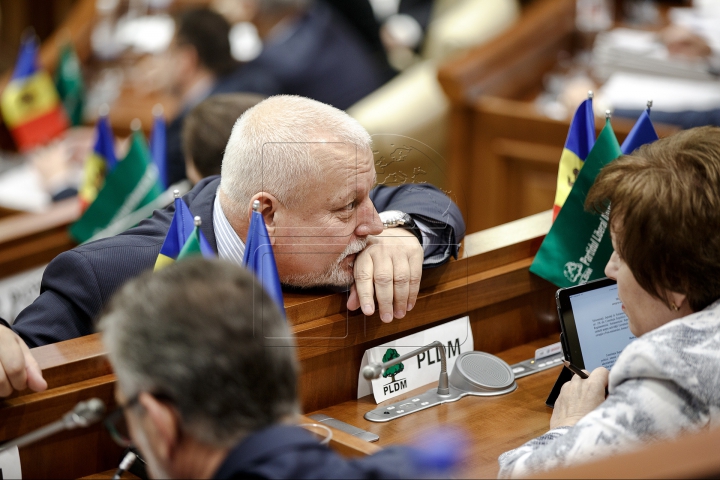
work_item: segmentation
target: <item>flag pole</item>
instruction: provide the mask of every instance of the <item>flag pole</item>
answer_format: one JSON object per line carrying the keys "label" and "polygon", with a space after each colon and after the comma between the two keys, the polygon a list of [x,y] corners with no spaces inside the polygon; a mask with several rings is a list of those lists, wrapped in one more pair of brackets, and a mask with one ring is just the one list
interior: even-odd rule
{"label": "flag pole", "polygon": [[253,208],[252,206],[254,212],[258,212],[259,210],[260,204],[259,200],[254,200],[253,204]]}
{"label": "flag pole", "polygon": [[176,188],[173,192],[173,197],[176,199],[180,198],[180,191],[177,189]]}
{"label": "flag pole", "polygon": [[651,99],[647,101],[647,112],[649,113],[651,109],[653,104],[653,100]]}
{"label": "flag pole", "polygon": [[592,100],[594,97],[594,92],[591,90],[589,90],[587,96],[587,98]]}
{"label": "flag pole", "polygon": [[194,224],[196,227],[200,227],[202,223],[201,218],[200,216],[195,216],[194,219]]}

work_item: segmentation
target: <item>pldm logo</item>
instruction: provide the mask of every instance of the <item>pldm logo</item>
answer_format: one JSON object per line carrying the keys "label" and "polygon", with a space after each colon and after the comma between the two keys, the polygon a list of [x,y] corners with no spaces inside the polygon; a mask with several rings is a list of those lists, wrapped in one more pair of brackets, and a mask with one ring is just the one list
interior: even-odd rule
{"label": "pldm logo", "polygon": [[[389,395],[408,388],[407,378],[397,379],[395,377],[406,369],[402,362],[386,369],[383,374],[384,378],[391,377],[391,382],[387,384],[383,385],[383,395]],[[437,347],[433,355],[432,350],[417,355],[418,367],[419,372],[423,367],[441,363],[441,355],[438,349],[446,347]],[[461,354],[460,341],[458,337],[453,341],[447,341],[446,354],[448,359]],[[401,356],[394,348],[388,348],[382,358],[383,363],[388,362]]]}
{"label": "pldm logo", "polygon": [[[383,374],[383,378],[391,377],[391,382],[383,386],[383,392],[385,395],[396,392],[407,387],[407,379],[400,379],[396,381],[395,376],[403,371],[404,371],[404,365],[400,363],[385,370]],[[395,349],[389,348],[384,355],[382,359],[383,363],[387,362],[400,356],[398,352]]]}

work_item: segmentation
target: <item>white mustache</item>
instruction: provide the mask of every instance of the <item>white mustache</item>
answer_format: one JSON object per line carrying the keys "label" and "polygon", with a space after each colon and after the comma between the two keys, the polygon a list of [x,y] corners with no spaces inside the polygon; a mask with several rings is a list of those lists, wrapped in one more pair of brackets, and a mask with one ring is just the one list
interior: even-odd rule
{"label": "white mustache", "polygon": [[356,239],[347,245],[343,252],[341,253],[336,261],[338,264],[344,260],[348,256],[359,252],[365,249],[367,243],[367,239],[365,238],[363,239]]}

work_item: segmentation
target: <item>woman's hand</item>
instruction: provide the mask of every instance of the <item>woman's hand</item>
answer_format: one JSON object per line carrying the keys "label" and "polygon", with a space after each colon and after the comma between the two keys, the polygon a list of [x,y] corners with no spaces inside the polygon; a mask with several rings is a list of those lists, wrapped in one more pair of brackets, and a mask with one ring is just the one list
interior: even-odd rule
{"label": "woman's hand", "polygon": [[597,367],[586,380],[574,375],[571,381],[564,384],[556,401],[550,423],[551,429],[563,426],[573,426],[582,418],[597,407],[605,400],[608,381],[609,371],[603,367]]}

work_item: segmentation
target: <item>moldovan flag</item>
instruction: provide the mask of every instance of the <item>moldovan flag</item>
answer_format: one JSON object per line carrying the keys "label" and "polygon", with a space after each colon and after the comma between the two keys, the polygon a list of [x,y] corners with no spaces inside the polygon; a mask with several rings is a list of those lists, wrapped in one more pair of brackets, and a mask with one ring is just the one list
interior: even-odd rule
{"label": "moldovan flag", "polygon": [[166,125],[163,113],[163,109],[159,104],[153,110],[153,127],[150,139],[150,150],[153,161],[158,171],[159,181],[164,190],[168,188],[167,169]]}
{"label": "moldovan flag", "polygon": [[531,272],[553,283],[559,287],[567,287],[582,284],[592,280],[604,277],[604,269],[613,251],[608,228],[609,209],[600,216],[584,209],[585,198],[597,175],[603,167],[620,156],[621,151],[608,117],[605,126],[587,157],[581,170],[564,205],[543,242],[530,268]]}
{"label": "moldovan flag", "polygon": [[108,121],[107,116],[103,115],[99,117],[96,127],[96,141],[93,150],[87,158],[84,166],[82,182],[78,193],[83,211],[95,200],[107,174],[114,169],[117,163],[114,148],[114,137]]}
{"label": "moldovan flag", "polygon": [[621,146],[621,150],[624,155],[630,154],[642,145],[656,141],[659,138],[649,117],[650,109],[649,107],[644,111],[643,111],[625,140]]}
{"label": "moldovan flag", "polygon": [[70,121],[73,126],[81,125],[83,117],[84,97],[84,84],[81,71],[80,64],[72,44],[68,43],[61,48],[59,63],[55,73],[55,85],[64,107],[66,113]]}
{"label": "moldovan flag", "polygon": [[[174,202],[174,212],[170,227],[155,263],[154,270],[155,272],[175,262],[178,258],[183,248],[194,234],[195,228],[194,219],[189,209],[183,200],[179,196],[179,192],[176,191],[176,196]],[[211,257],[215,256],[212,247],[198,228],[197,233],[200,251],[206,257]]]}
{"label": "moldovan flag", "polygon": [[157,171],[150,158],[145,139],[141,132],[133,132],[131,140],[130,148],[125,158],[106,176],[105,181],[95,200],[84,213],[80,219],[70,227],[70,235],[81,243],[86,241],[108,226],[149,203],[158,197],[162,192],[157,181]]}
{"label": "moldovan flag", "polygon": [[267,293],[277,306],[283,315],[285,315],[284,304],[280,282],[273,251],[262,214],[253,210],[244,250],[243,265],[254,273],[256,277]]}
{"label": "moldovan flag", "polygon": [[568,196],[589,153],[593,147],[595,140],[595,123],[592,102],[592,98],[588,98],[579,106],[570,125],[564,149],[560,160],[555,200],[553,208],[553,221],[556,219]]}
{"label": "moldovan flag", "polygon": [[37,54],[38,48],[34,35],[23,41],[14,71],[11,79],[0,97],[0,108],[4,120],[19,150],[26,151],[34,147],[45,144],[60,134],[68,128],[68,120],[53,82],[48,73],[38,68],[37,63]]}

